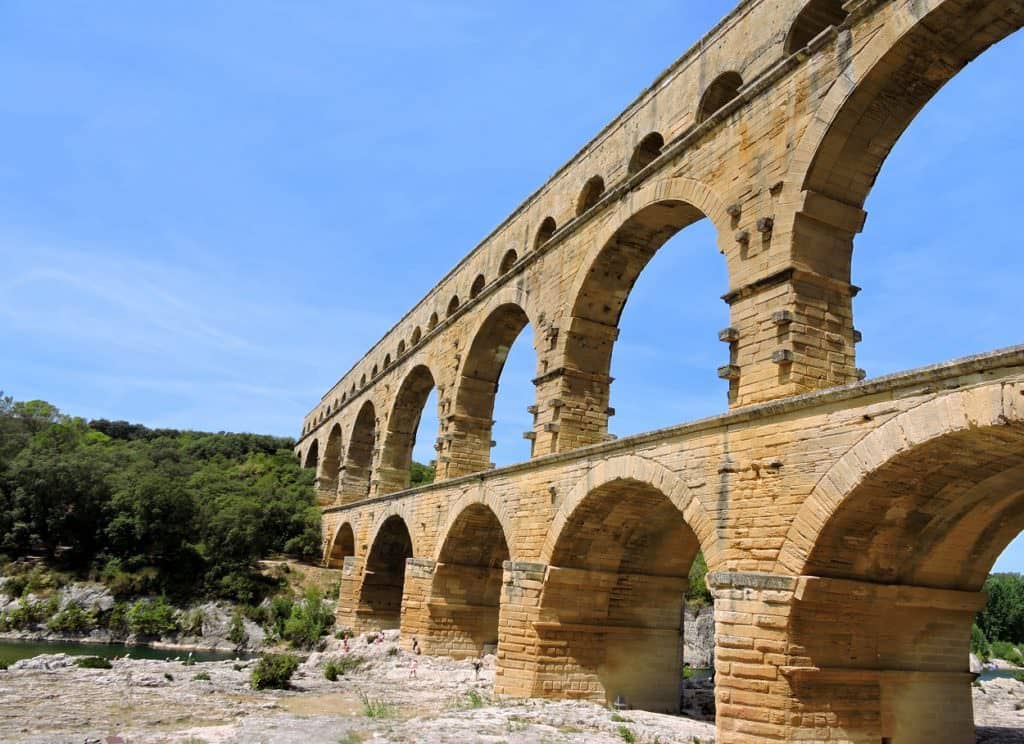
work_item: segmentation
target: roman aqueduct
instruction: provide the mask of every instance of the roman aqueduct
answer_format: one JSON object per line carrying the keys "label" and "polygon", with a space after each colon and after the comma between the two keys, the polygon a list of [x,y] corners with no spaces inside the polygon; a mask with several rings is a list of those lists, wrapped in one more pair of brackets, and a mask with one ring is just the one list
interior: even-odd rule
{"label": "roman aqueduct", "polygon": [[[1024,0],[745,0],[482,241],[326,393],[305,419],[296,453],[315,472],[324,512],[325,561],[343,570],[338,622],[358,630],[400,626],[405,645],[415,634],[426,653],[472,655],[497,642],[496,694],[607,700],[621,695],[636,707],[672,711],[679,705],[681,603],[693,557],[703,551],[715,600],[717,741],[974,742],[967,640],[984,579],[998,554],[1024,527],[1024,346],[868,381],[856,367],[851,276],[852,243],[865,222],[864,203],[888,153],[917,112],[968,62],[1024,24]],[[729,278],[730,325],[720,331],[729,410],[717,417],[613,441],[608,436],[610,365],[620,314],[639,273],[669,237],[703,217],[713,222]],[[493,403],[508,348],[528,326],[536,356],[531,460],[506,467],[490,468]],[[427,395],[437,389],[437,482],[409,489],[411,449]]]}

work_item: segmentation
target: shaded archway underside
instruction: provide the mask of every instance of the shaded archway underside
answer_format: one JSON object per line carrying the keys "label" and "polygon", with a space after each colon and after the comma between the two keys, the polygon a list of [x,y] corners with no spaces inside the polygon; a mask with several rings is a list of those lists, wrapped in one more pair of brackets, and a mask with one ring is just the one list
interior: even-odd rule
{"label": "shaded archway underside", "polygon": [[925,443],[898,455],[874,472],[849,494],[817,539],[804,571],[808,575],[973,591],[979,590],[998,555],[1024,526],[1024,422],[1000,426],[957,431]]}
{"label": "shaded archway underside", "polygon": [[[435,385],[433,373],[426,365],[418,365],[409,372],[397,394],[391,414],[388,419],[379,472],[379,491],[384,494],[402,490],[410,485],[410,468],[418,431],[428,398]],[[435,420],[428,411],[428,421]]]}
{"label": "shaded archway underside", "polygon": [[514,303],[504,303],[494,309],[475,332],[465,360],[461,364],[455,396],[453,413],[449,417],[448,447],[442,460],[444,477],[452,477],[489,469],[494,406],[500,377],[512,345],[529,324],[529,318],[522,307]]}
{"label": "shaded archway underside", "polygon": [[417,635],[426,650],[455,657],[475,656],[496,650],[499,636],[499,612],[503,566],[510,556],[507,540],[499,519],[489,507],[477,502],[468,506],[459,513],[446,534],[431,578],[426,614],[409,611],[403,619],[403,630]]}
{"label": "shaded archway underside", "polygon": [[609,702],[624,698],[633,707],[665,712],[677,712],[680,705],[679,683],[682,664],[682,612],[689,571],[699,548],[698,539],[673,502],[653,484],[630,479],[617,479],[592,489],[564,523],[553,549],[539,608],[537,653],[553,661],[539,665],[534,684],[539,693],[558,676],[558,685],[571,696]]}
{"label": "shaded archway underside", "polygon": [[380,525],[366,561],[358,597],[359,605],[357,613],[369,618],[371,623],[382,628],[398,628],[400,619],[407,560],[414,555],[412,540],[406,523],[399,515],[389,517]]}

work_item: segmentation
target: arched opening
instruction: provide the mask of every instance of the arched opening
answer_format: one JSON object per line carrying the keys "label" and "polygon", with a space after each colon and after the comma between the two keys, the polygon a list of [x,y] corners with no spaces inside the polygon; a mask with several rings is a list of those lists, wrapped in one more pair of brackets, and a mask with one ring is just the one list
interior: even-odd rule
{"label": "arched opening", "polygon": [[556,231],[557,225],[553,217],[548,216],[544,219],[538,229],[534,243],[534,249],[538,249],[550,240]]}
{"label": "arched opening", "polygon": [[319,503],[324,506],[333,504],[337,497],[338,481],[340,472],[342,453],[342,436],[340,424],[335,424],[330,431],[324,451],[323,460],[317,487]]}
{"label": "arched opening", "polygon": [[372,402],[366,401],[360,409],[351,433],[339,490],[339,503],[346,504],[366,498],[370,492],[374,451],[376,440],[376,414]]}
{"label": "arched opening", "polygon": [[[635,480],[621,479],[597,487],[577,506],[563,527],[552,552],[541,602],[541,615],[546,621],[537,624],[540,656],[560,665],[566,690],[571,689],[597,702],[610,703],[620,700],[633,708],[672,713],[680,711],[683,664],[682,616],[689,573],[701,545],[673,503],[655,487]],[[543,661],[538,676],[544,676]]]}
{"label": "arched opening", "polygon": [[456,312],[460,305],[460,301],[457,295],[451,298],[448,304],[446,312],[446,317],[450,317]]}
{"label": "arched opening", "polygon": [[392,363],[392,359],[390,354],[386,354],[383,363],[383,370],[386,371],[389,369]]}
{"label": "arched opening", "polygon": [[498,640],[498,624],[503,564],[510,556],[505,534],[497,517],[486,505],[475,504],[463,509],[445,537],[435,570],[429,607],[431,635],[429,642],[431,652],[461,658],[495,652]]}
{"label": "arched opening", "polygon": [[487,470],[491,461],[492,431],[498,382],[513,344],[530,322],[526,314],[518,305],[509,303],[499,306],[486,319],[477,332],[463,362],[456,389],[453,414],[449,428],[450,437],[442,454],[446,478]]}
{"label": "arched opening", "polygon": [[662,135],[656,131],[645,136],[635,147],[627,166],[627,174],[631,176],[641,171],[655,160],[661,153],[665,143]]}
{"label": "arched opening", "polygon": [[406,343],[404,340],[400,340],[398,344],[396,354],[396,358],[400,358],[405,353],[406,349]]}
{"label": "arched opening", "polygon": [[475,299],[482,291],[486,283],[484,275],[480,274],[475,279],[471,287],[470,294],[471,299]]}
{"label": "arched opening", "polygon": [[338,529],[331,545],[327,557],[326,562],[327,568],[338,569],[343,568],[345,557],[355,556],[355,546],[353,529],[350,523],[346,522]]}
{"label": "arched opening", "polygon": [[[837,679],[825,688],[814,684],[814,674],[793,688],[800,705],[808,714],[828,710],[836,728],[880,737],[895,744],[923,741],[976,741],[968,657],[975,614],[986,602],[981,587],[998,556],[1024,527],[1024,422],[1013,421],[1003,425],[960,429],[906,447],[869,471],[841,498],[816,535],[802,570],[805,584],[790,621],[791,644],[800,650],[800,666],[829,671]],[[856,711],[833,705],[836,696],[862,701]]]}
{"label": "arched opening", "polygon": [[367,380],[366,374],[362,374],[360,377],[359,384],[360,388],[361,388],[365,387]]}
{"label": "arched opening", "polygon": [[319,460],[318,445],[318,440],[314,439],[311,443],[306,453],[304,467],[309,468],[317,468]]}
{"label": "arched opening", "polygon": [[[384,494],[404,490],[410,486],[412,460],[422,417],[429,397],[435,386],[435,380],[429,368],[423,364],[412,369],[403,381],[395,400],[394,406],[388,420],[388,430],[385,436],[379,473],[380,493]],[[427,417],[433,424],[435,433],[439,431],[436,413]]]}
{"label": "arched opening", "polygon": [[581,215],[597,203],[605,191],[604,179],[600,176],[593,176],[585,184],[578,198],[575,212],[577,216]]}
{"label": "arched opening", "polygon": [[709,118],[736,97],[744,82],[738,73],[731,71],[720,75],[709,85],[702,98],[698,107],[697,122],[701,123]]}
{"label": "arched opening", "polygon": [[501,261],[499,269],[499,274],[504,275],[515,265],[518,260],[518,256],[515,250],[509,249],[504,255]]}
{"label": "arched opening", "polygon": [[438,325],[439,319],[437,313],[433,312],[430,316],[428,320],[428,330],[432,330]]}
{"label": "arched opening", "polygon": [[724,409],[721,392],[727,386],[715,373],[729,358],[730,351],[718,339],[718,331],[728,325],[728,308],[718,297],[729,287],[725,262],[716,249],[715,228],[699,209],[685,202],[670,199],[645,206],[627,219],[594,257],[576,296],[566,341],[566,363],[582,373],[587,386],[579,396],[586,403],[577,410],[566,405],[561,414],[563,421],[580,426],[580,437],[599,442],[608,434],[608,414],[614,412],[614,431],[619,434],[638,433]]}
{"label": "arched opening", "polygon": [[379,372],[378,367],[378,365],[374,364],[371,370],[371,379],[372,379],[377,377]]}
{"label": "arched opening", "polygon": [[413,557],[412,540],[406,524],[400,516],[392,515],[381,525],[367,559],[359,600],[359,613],[368,616],[368,620],[376,627],[387,629],[399,628],[400,623],[402,600],[407,559]]}
{"label": "arched opening", "polygon": [[848,14],[843,8],[844,0],[810,0],[798,15],[793,24],[785,43],[785,54],[791,54],[805,47],[822,32],[831,27],[840,25],[846,18]]}
{"label": "arched opening", "polygon": [[413,331],[411,338],[411,345],[415,346],[419,344],[422,337],[422,332],[420,327],[416,326]]}

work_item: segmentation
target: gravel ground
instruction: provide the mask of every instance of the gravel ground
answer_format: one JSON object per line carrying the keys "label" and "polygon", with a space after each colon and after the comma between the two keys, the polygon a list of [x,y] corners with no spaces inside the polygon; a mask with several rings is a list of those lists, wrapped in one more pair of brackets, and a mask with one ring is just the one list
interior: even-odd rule
{"label": "gravel ground", "polygon": [[[179,661],[115,660],[111,670],[80,669],[65,655],[42,656],[20,662],[0,675],[0,741],[30,744],[302,744],[374,742],[507,742],[511,744],[562,743],[620,744],[625,740],[654,744],[710,742],[715,738],[713,723],[639,711],[614,712],[589,702],[492,699],[494,659],[487,656],[478,677],[469,661],[411,655],[398,649],[393,631],[383,643],[366,644],[361,638],[351,642],[348,654],[333,639],[325,652],[311,655],[299,668],[290,691],[252,691],[248,685],[253,661],[199,663],[188,666]],[[1024,741],[1024,683],[999,678],[973,687],[980,743],[1001,744]],[[326,662],[347,655],[363,657],[363,666],[331,683],[323,677]],[[383,715],[375,718],[366,714],[366,701],[380,705]]]}

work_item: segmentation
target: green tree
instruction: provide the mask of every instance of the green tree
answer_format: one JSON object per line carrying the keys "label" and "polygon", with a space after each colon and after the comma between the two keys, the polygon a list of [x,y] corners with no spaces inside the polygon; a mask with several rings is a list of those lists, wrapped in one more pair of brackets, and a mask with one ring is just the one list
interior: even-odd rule
{"label": "green tree", "polygon": [[6,474],[7,505],[10,509],[10,526],[2,542],[5,548],[23,552],[39,547],[51,560],[62,550],[63,557],[73,563],[87,559],[97,548],[102,517],[110,492],[107,480],[108,471],[101,443],[92,442],[85,437],[85,427],[80,421],[53,424],[35,434],[9,465]]}

